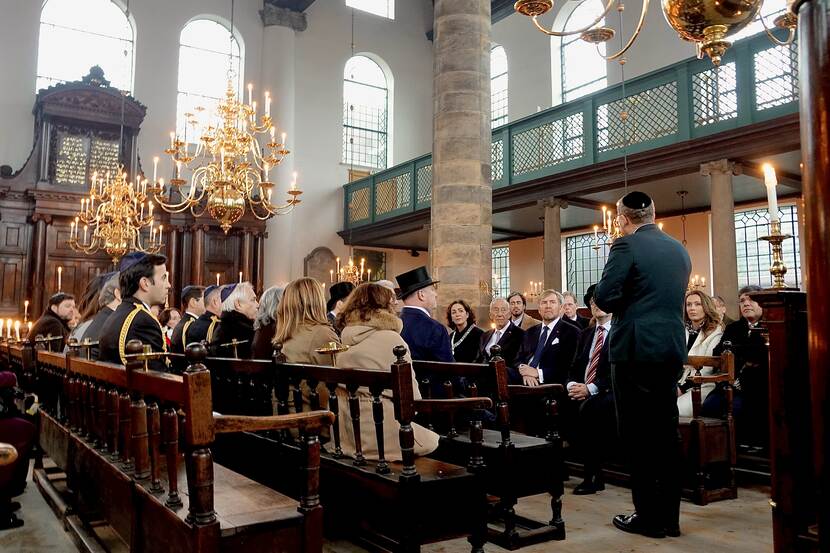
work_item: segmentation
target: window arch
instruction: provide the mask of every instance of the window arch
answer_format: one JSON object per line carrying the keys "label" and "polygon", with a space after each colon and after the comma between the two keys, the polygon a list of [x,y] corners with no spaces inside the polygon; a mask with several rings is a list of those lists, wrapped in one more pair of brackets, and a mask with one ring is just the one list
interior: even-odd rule
{"label": "window arch", "polygon": [[394,0],[346,0],[346,6],[350,7],[376,15],[394,20],[395,18],[395,4]]}
{"label": "window arch", "polygon": [[239,39],[234,31],[232,40],[227,25],[210,19],[196,19],[189,22],[181,31],[179,53],[177,108],[177,135],[189,142],[196,142],[201,133],[191,125],[185,124],[188,119],[197,121],[200,126],[215,118],[215,108],[219,101],[224,98],[230,77],[234,91],[240,94],[242,90],[242,53]]}
{"label": "window arch", "polygon": [[491,66],[491,129],[508,123],[508,63],[505,48],[500,45],[493,45],[490,56]]}
{"label": "window arch", "polygon": [[380,169],[386,168],[388,161],[388,129],[389,89],[386,74],[377,62],[365,55],[356,55],[348,60],[344,68],[343,91],[343,162],[350,165]]}
{"label": "window arch", "polygon": [[[605,60],[598,54],[594,45],[581,40],[580,35],[577,34],[560,38],[560,66],[561,98],[564,103],[595,91],[605,88],[607,83],[607,65]],[[604,8],[602,0],[583,0],[572,9],[564,18],[559,30],[572,30],[582,28],[592,23],[602,12]],[[600,44],[600,53],[605,54],[605,44]],[[603,17],[596,25],[604,25]]]}
{"label": "window arch", "polygon": [[38,52],[36,91],[63,82],[78,80],[89,72],[90,67],[97,65],[103,69],[105,76],[114,87],[131,92],[133,87],[134,26],[122,8],[111,0],[90,0],[80,3],[74,0],[47,0],[41,11]]}

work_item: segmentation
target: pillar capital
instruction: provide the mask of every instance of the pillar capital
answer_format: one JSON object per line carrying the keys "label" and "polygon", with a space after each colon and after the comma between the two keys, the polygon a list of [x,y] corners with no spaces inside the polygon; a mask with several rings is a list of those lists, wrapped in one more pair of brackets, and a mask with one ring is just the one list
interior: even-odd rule
{"label": "pillar capital", "polygon": [[560,198],[552,197],[541,200],[538,202],[540,206],[547,208],[559,207],[563,209],[567,208],[569,204],[566,198]]}
{"label": "pillar capital", "polygon": [[710,176],[720,174],[738,175],[742,173],[740,164],[732,162],[727,159],[722,159],[705,163],[700,165],[700,173],[704,176]]}
{"label": "pillar capital", "polygon": [[263,9],[259,12],[264,27],[275,26],[280,26],[289,28],[295,31],[301,32],[307,29],[307,19],[304,13],[281,7],[265,2]]}

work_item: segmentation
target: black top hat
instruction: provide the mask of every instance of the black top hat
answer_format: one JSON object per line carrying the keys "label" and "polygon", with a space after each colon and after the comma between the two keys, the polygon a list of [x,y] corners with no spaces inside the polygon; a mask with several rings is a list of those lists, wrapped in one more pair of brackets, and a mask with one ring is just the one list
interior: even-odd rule
{"label": "black top hat", "polygon": [[336,306],[337,302],[343,300],[348,297],[355,287],[353,283],[345,281],[335,283],[329,289],[330,298],[327,302],[326,307],[328,313]]}
{"label": "black top hat", "polygon": [[400,288],[398,298],[403,299],[415,292],[419,290],[438,283],[438,280],[432,280],[425,265],[396,276],[396,280]]}
{"label": "black top hat", "polygon": [[588,288],[585,293],[583,300],[584,300],[584,305],[590,307],[590,302],[594,295],[595,287],[596,289],[596,284],[591,284]]}

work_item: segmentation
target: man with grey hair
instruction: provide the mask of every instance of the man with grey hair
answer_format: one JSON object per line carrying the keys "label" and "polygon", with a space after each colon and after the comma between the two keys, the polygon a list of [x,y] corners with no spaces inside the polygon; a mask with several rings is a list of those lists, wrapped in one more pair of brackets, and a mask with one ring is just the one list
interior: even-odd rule
{"label": "man with grey hair", "polygon": [[576,325],[582,330],[589,326],[590,319],[579,315],[577,309],[576,297],[574,293],[566,290],[563,294],[563,314],[566,319]]}
{"label": "man with grey hair", "polygon": [[691,268],[688,251],[677,241],[654,225],[655,209],[652,199],[642,192],[630,192],[618,201],[616,223],[624,235],[613,242],[601,279],[594,292],[594,302],[603,312],[615,314],[609,333],[611,374],[621,440],[628,453],[632,478],[631,487],[635,513],[628,515],[618,515],[611,521],[617,529],[650,537],[679,536],[680,472],[682,466],[676,395],[676,385],[687,356],[683,315],[685,294]]}
{"label": "man with grey hair", "polygon": [[222,312],[218,329],[214,334],[213,341],[211,345],[215,354],[222,357],[231,357],[245,359],[251,358],[251,347],[254,333],[253,324],[259,305],[252,285],[248,282],[223,286],[220,293],[220,297],[222,304]]}
{"label": "man with grey hair", "polygon": [[513,366],[522,343],[525,332],[519,327],[511,323],[510,318],[511,311],[508,301],[503,298],[496,298],[491,301],[489,311],[492,327],[480,337],[479,358],[484,361],[488,361],[491,357],[491,348],[497,344],[501,349],[501,355],[507,366]]}
{"label": "man with grey hair", "polygon": [[518,364],[510,370],[512,383],[533,386],[548,383],[558,383],[564,386],[567,380],[569,370],[576,348],[579,331],[577,327],[562,317],[562,307],[564,299],[561,293],[552,289],[546,289],[539,296],[539,312],[543,322],[526,331],[523,343],[518,356]]}
{"label": "man with grey hair", "polygon": [[107,321],[121,303],[121,298],[119,282],[119,273],[114,272],[107,280],[99,292],[98,299],[98,303],[99,309],[80,339],[82,343],[87,340],[94,343],[90,349],[90,359],[97,359],[99,351],[98,342],[102,331]]}

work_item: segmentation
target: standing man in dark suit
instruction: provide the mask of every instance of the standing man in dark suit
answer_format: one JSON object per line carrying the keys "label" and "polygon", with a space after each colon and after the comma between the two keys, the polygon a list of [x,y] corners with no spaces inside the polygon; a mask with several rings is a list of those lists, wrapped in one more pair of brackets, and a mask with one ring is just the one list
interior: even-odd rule
{"label": "standing man in dark suit", "polygon": [[539,312],[542,318],[542,323],[526,331],[522,347],[518,356],[518,364],[509,369],[511,383],[532,386],[549,383],[565,384],[574,355],[579,331],[578,327],[567,321],[562,316],[563,297],[561,293],[555,290],[549,289],[542,292],[539,299]]}
{"label": "standing man in dark suit", "polygon": [[591,320],[578,314],[577,309],[576,297],[573,292],[565,291],[563,294],[564,301],[563,308],[565,318],[577,326],[582,330],[588,327]]}
{"label": "standing man in dark suit", "polygon": [[327,318],[330,324],[339,335],[339,332],[335,324],[338,315],[346,300],[356,286],[353,283],[345,281],[335,283],[329,289],[329,293],[330,297],[326,304]]}
{"label": "standing man in dark suit", "polygon": [[614,396],[617,404],[618,427],[623,444],[628,450],[631,463],[633,514],[615,516],[612,523],[619,529],[656,538],[679,535],[680,474],[681,457],[676,396],[676,385],[687,356],[683,317],[684,297],[691,269],[690,257],[682,244],[661,231],[654,223],[655,208],[650,196],[640,192],[631,192],[617,202],[617,225],[624,235],[613,242],[602,277],[595,290],[594,301],[601,310],[614,315],[609,337]]}
{"label": "standing man in dark suit", "polygon": [[[123,257],[119,266],[119,279],[122,302],[109,318],[100,339],[100,349],[99,360],[114,363],[127,364],[125,347],[128,341],[136,339],[149,346],[152,352],[167,352],[161,325],[150,311],[150,305],[163,304],[170,288],[166,266],[166,257],[159,255],[133,252]],[[164,359],[153,359],[147,365],[153,370],[164,371],[168,368]]]}
{"label": "standing man in dark suit", "polygon": [[186,342],[183,342],[184,347],[193,342],[204,342],[208,344],[212,342],[213,337],[220,322],[220,316],[222,311],[221,290],[220,286],[211,285],[204,289],[203,300],[205,310],[188,328],[186,335]]}
{"label": "standing man in dark suit", "polygon": [[513,367],[523,341],[525,332],[519,327],[513,324],[510,319],[511,309],[506,299],[496,298],[490,303],[490,319],[495,327],[482,334],[480,341],[479,360],[489,363],[492,346],[499,345],[501,349],[501,355],[508,367]]}
{"label": "standing man in dark suit", "polygon": [[580,333],[567,387],[570,402],[568,411],[575,411],[576,418],[572,438],[583,458],[584,466],[584,481],[575,488],[573,494],[578,495],[592,494],[604,489],[602,470],[603,453],[608,449],[613,440],[616,429],[615,407],[612,390],[609,354],[610,350],[608,337],[611,325],[611,315],[598,308],[593,300],[593,295],[596,285],[591,285],[586,292],[584,300],[586,305],[590,306],[596,324],[585,329]]}
{"label": "standing man in dark suit", "polygon": [[184,353],[188,338],[188,331],[195,321],[205,312],[204,295],[204,288],[200,286],[190,285],[183,288],[181,298],[181,306],[183,310],[182,318],[176,326],[173,331],[171,339],[171,351],[175,353]]}
{"label": "standing man in dark suit", "polygon": [[418,360],[450,362],[454,362],[448,331],[442,324],[432,318],[430,311],[435,309],[437,305],[437,293],[434,286],[439,282],[431,279],[426,267],[422,266],[395,277],[401,290],[399,297],[404,303],[400,316],[403,322],[401,336],[408,345],[412,360]]}

